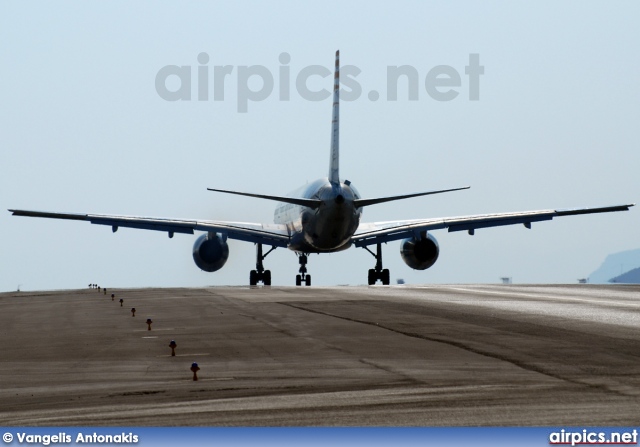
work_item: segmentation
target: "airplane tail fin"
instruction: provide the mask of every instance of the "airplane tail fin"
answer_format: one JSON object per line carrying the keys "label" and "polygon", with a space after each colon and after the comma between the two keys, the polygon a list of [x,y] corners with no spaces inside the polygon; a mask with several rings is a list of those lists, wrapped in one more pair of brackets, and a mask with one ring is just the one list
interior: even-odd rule
{"label": "airplane tail fin", "polygon": [[333,107],[331,133],[330,166],[328,178],[331,183],[340,183],[339,176],[339,50],[336,51],[335,68],[333,94]]}

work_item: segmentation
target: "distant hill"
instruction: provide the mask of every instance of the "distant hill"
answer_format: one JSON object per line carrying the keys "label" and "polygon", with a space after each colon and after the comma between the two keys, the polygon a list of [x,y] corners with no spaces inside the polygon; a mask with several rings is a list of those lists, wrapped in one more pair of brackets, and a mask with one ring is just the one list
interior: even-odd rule
{"label": "distant hill", "polygon": [[597,284],[607,284],[612,279],[623,275],[624,272],[632,273],[629,271],[640,268],[640,249],[636,249],[612,254],[608,256],[599,268],[589,275],[589,282]]}
{"label": "distant hill", "polygon": [[609,282],[614,283],[639,284],[640,284],[640,268],[635,268],[623,274],[609,280]]}

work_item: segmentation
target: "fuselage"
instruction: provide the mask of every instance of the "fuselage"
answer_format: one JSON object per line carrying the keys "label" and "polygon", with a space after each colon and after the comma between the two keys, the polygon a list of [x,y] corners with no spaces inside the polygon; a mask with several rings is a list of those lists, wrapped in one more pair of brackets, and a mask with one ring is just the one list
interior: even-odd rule
{"label": "fuselage", "polygon": [[360,195],[349,181],[339,182],[330,182],[326,177],[308,184],[289,194],[290,197],[295,197],[319,200],[323,203],[315,209],[299,205],[283,203],[276,208],[274,215],[274,223],[286,225],[292,238],[288,248],[298,252],[308,253],[335,252],[349,248],[351,244],[351,238],[357,229],[360,221],[362,210],[355,207],[354,200],[359,199]]}

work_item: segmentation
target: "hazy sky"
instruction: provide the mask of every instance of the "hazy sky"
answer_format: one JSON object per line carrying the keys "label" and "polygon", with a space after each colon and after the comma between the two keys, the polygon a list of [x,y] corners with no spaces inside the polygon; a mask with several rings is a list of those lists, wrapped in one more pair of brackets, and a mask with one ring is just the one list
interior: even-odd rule
{"label": "hazy sky", "polygon": [[[207,192],[212,187],[281,195],[328,173],[331,100],[307,101],[296,92],[295,79],[306,66],[320,65],[332,70],[335,50],[341,50],[341,64],[357,66],[361,98],[341,104],[341,176],[352,181],[364,198],[469,185],[471,190],[366,207],[362,221],[372,221],[631,203],[639,201],[640,135],[638,125],[640,98],[640,4],[636,2],[397,2],[393,3],[351,2],[37,2],[0,2],[0,146],[2,175],[0,179],[0,291],[84,287],[92,281],[107,287],[190,286],[248,283],[249,270],[255,267],[255,246],[231,240],[229,262],[218,273],[203,273],[193,263],[191,252],[195,236],[126,229],[113,234],[110,228],[81,222],[11,217],[6,208],[260,222],[272,222],[275,202]],[[511,276],[514,282],[573,282],[595,270],[609,253],[640,247],[639,208],[631,212],[562,218],[538,224],[480,230],[472,237],[462,233],[433,232],[441,248],[439,261],[427,271],[413,271],[401,261],[398,241],[384,245],[384,266],[391,269],[391,279],[404,278],[408,283],[497,282],[501,276]],[[340,253],[310,256],[308,268],[315,285],[363,284],[375,259],[361,248]],[[248,113],[238,113],[241,67],[261,65],[274,77],[275,88],[266,100],[248,103]],[[168,101],[157,95],[156,74],[166,65],[191,66],[191,101]],[[454,68],[462,77],[457,98],[436,102],[424,89],[428,71],[441,64]],[[406,81],[400,81],[397,101],[386,100],[387,66],[413,66],[420,77],[418,100],[408,101]],[[293,285],[298,266],[295,254],[279,248],[265,260],[276,285]],[[480,78],[479,101],[469,101],[469,77],[464,73],[470,54],[478,54],[485,73]],[[198,54],[209,54],[209,101],[198,101]],[[279,100],[280,54],[289,54],[290,101]],[[233,66],[224,88],[225,100],[214,101],[214,66]],[[331,89],[332,78],[311,77],[310,90]],[[263,84],[254,76],[249,87],[258,91]],[[381,93],[377,102],[369,99],[371,89]],[[176,76],[166,86],[177,88]]]}

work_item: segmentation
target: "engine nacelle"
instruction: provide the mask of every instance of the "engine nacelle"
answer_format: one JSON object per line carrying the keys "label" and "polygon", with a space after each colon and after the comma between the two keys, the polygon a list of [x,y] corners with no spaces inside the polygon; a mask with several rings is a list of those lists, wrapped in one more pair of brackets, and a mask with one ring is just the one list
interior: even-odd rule
{"label": "engine nacelle", "polygon": [[193,248],[193,258],[196,265],[201,269],[208,272],[213,272],[222,268],[226,262],[229,255],[229,249],[226,241],[226,237],[216,233],[210,232],[199,237],[195,242]]}
{"label": "engine nacelle", "polygon": [[409,238],[402,241],[400,251],[403,261],[410,267],[417,270],[424,270],[432,266],[436,261],[439,255],[439,246],[436,239],[428,233],[424,239]]}

